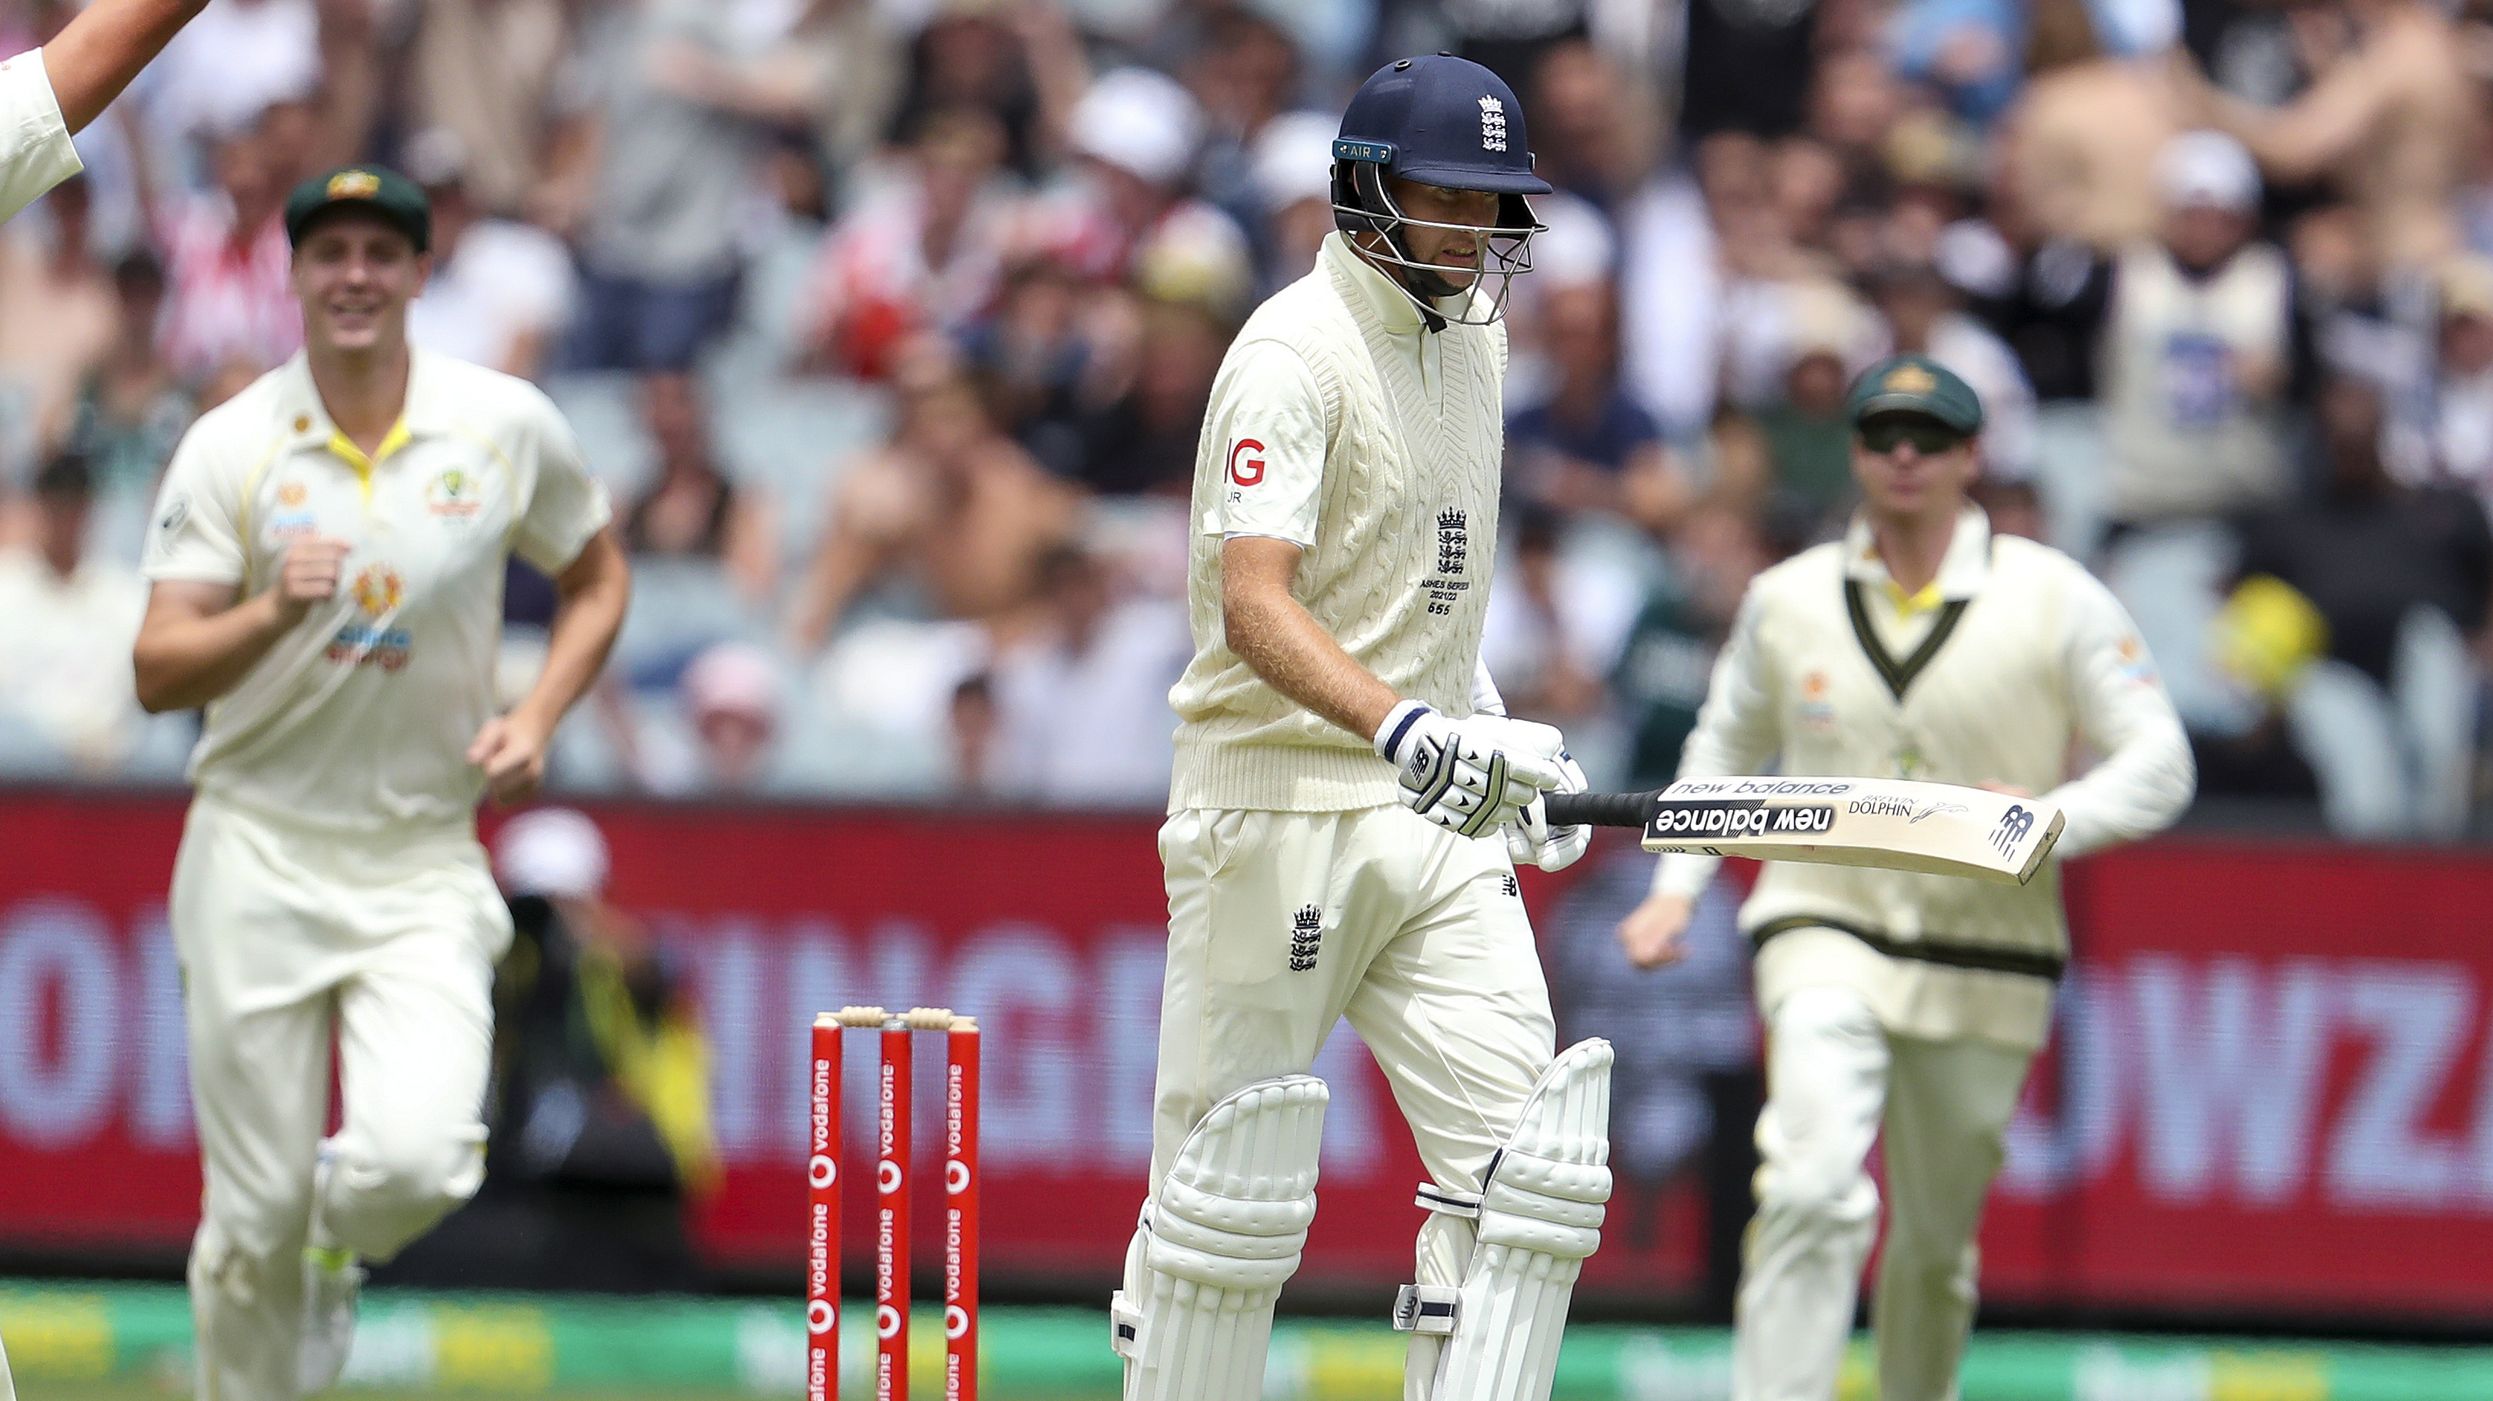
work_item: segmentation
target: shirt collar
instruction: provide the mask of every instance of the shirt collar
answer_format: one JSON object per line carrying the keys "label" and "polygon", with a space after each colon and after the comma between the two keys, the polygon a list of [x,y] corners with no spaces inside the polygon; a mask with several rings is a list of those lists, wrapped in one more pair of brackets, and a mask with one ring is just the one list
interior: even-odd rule
{"label": "shirt collar", "polygon": [[[306,353],[299,351],[280,368],[277,401],[278,421],[294,449],[328,447],[339,430],[322,400],[310,370]],[[411,347],[407,392],[393,437],[402,429],[408,442],[440,429],[428,391],[432,378],[429,363],[433,357],[427,352]]]}
{"label": "shirt collar", "polygon": [[[1326,236],[1319,259],[1346,294],[1364,299],[1378,316],[1383,327],[1393,334],[1414,334],[1423,329],[1424,319],[1418,306],[1397,282],[1359,253],[1346,234],[1338,231]],[[1442,301],[1463,304],[1478,291],[1472,288]]]}
{"label": "shirt collar", "polygon": [[[1970,599],[1980,592],[1987,580],[1991,550],[1992,534],[1986,513],[1970,502],[1959,513],[1951,541],[1933,585],[1943,600]],[[1875,584],[1895,585],[1889,571],[1876,549],[1866,513],[1855,513],[1844,538],[1846,573],[1849,578]]]}

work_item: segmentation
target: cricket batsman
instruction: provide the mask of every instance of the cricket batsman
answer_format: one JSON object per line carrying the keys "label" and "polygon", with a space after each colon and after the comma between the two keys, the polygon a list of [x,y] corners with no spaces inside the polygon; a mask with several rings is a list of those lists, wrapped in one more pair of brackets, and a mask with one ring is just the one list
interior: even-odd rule
{"label": "cricket batsman", "polygon": [[1550,827],[1540,794],[1584,787],[1554,728],[1510,719],[1480,664],[1482,621],[1497,545],[1507,288],[1528,267],[1536,178],[1518,102],[1503,80],[1478,64],[1441,54],[1392,62],[1365,82],[1344,113],[1331,174],[1337,224],[1309,275],[1269,299],[1245,325],[1218,373],[1195,466],[1189,599],[1198,652],[1171,693],[1180,722],[1168,818],[1159,835],[1170,913],[1148,1195],[1111,1313],[1127,1401],[1259,1401],[1276,1295],[1297,1267],[1313,1211],[1325,1086],[1305,1072],[1345,1014],[1387,1075],[1423,1158],[1415,1283],[1401,1290],[1392,1321],[1411,1336],[1404,1393],[1411,1401],[1544,1401],[1573,1283],[1604,1218],[1610,1046],[1590,1040],[1555,1056],[1553,1015],[1512,862],[1559,870],[1584,852],[1588,829]]}
{"label": "cricket batsman", "polygon": [[[207,707],[168,905],[184,979],[191,1071],[207,1190],[189,1265],[200,1396],[208,1401],[272,1401],[324,1390],[344,1367],[363,1258],[386,1259],[468,1198],[481,1181],[493,968],[513,932],[473,826],[479,795],[510,803],[534,792],[554,726],[595,677],[623,618],[630,584],[606,499],[554,405],[523,380],[409,348],[405,316],[429,269],[430,212],[421,191],[400,174],[368,165],[314,177],[293,192],[284,211],[307,348],[192,426],[169,465],[144,556],[152,593],[134,651],[138,694],[150,712]],[[550,575],[561,594],[542,674],[514,708],[497,715],[493,682],[506,558],[514,553]],[[343,1084],[343,1128],[325,1139],[333,1041]]]}
{"label": "cricket batsman", "polygon": [[[1890,1218],[1872,1312],[1883,1401],[1951,1401],[1976,1301],[1976,1228],[2030,1060],[2044,1042],[2069,943],[2053,865],[2022,887],[1864,867],[1767,862],[1739,920],[1754,945],[1755,999],[1767,1026],[1767,1099],[1755,1133],[1762,1160],[1736,1304],[1734,1401],[1831,1401],[1880,1201],[1864,1165],[1874,1139],[1883,1145]],[[2050,799],[2066,816],[2057,852],[2074,856],[2165,828],[2190,802],[2196,777],[2183,729],[2130,619],[2106,589],[2071,558],[2026,539],[1994,534],[1967,494],[1977,475],[1982,405],[1961,378],[1920,355],[1874,364],[1850,388],[1851,463],[1864,502],[1844,539],[1805,551],[1752,581],[1680,764],[1679,778],[1757,774],[1779,756],[1784,773],[1943,781]],[[1671,854],[1660,859],[1651,896],[1619,928],[1628,957],[1643,967],[1669,962],[1719,859]],[[2097,759],[2080,777],[2068,773],[2080,747]]]}

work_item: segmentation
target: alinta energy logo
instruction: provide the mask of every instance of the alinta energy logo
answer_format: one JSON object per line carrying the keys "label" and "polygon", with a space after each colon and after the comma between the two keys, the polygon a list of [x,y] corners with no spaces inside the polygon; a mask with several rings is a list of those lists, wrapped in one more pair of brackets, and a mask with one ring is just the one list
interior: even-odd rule
{"label": "alinta energy logo", "polygon": [[395,570],[384,564],[368,566],[359,572],[352,585],[352,596],[359,609],[369,616],[381,617],[397,609],[404,601],[404,582]]}
{"label": "alinta energy logo", "polygon": [[371,666],[393,673],[403,668],[411,656],[412,636],[405,628],[386,625],[406,599],[403,578],[387,564],[373,564],[360,571],[347,591],[356,608],[374,622],[351,622],[339,628],[324,654],[326,660],[336,665]]}

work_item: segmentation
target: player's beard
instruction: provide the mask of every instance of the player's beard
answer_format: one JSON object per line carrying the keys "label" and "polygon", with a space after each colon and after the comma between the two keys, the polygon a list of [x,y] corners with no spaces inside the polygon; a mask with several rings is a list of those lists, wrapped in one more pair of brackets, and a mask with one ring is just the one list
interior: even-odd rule
{"label": "player's beard", "polygon": [[1467,282],[1458,286],[1443,273],[1435,270],[1436,265],[1410,256],[1406,244],[1405,255],[1407,261],[1401,270],[1406,288],[1416,295],[1432,302],[1461,295],[1478,282],[1481,273],[1477,265],[1469,271]]}

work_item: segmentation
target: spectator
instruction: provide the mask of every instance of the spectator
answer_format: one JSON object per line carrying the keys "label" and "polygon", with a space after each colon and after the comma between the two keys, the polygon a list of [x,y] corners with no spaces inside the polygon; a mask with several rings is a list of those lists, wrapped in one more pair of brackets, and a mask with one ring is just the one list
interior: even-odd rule
{"label": "spectator", "polygon": [[117,335],[119,309],[109,275],[89,253],[90,186],[84,178],[74,177],[54,188],[41,205],[50,215],[48,230],[32,219],[12,222],[0,236],[0,451],[50,448],[67,414],[83,371],[102,356]]}
{"label": "spectator", "polygon": [[1569,39],[1552,45],[1540,56],[1529,103],[1541,156],[1536,171],[1555,186],[1611,216],[1640,188],[1656,160],[1655,141],[1663,131],[1652,91],[1631,81],[1616,61],[1584,39]]}
{"label": "spectator", "polygon": [[735,484],[716,461],[706,398],[694,376],[677,371],[646,374],[641,381],[642,422],[656,451],[658,478],[626,509],[622,521],[622,542],[633,556],[706,561],[721,569],[737,590],[756,605],[766,604],[777,595],[779,569],[771,511],[768,504]]}
{"label": "spectator", "polygon": [[582,370],[682,371],[731,323],[744,256],[747,207],[754,197],[764,136],[762,124],[738,109],[728,69],[757,46],[737,25],[735,8],[708,0],[645,0],[618,15],[588,64],[597,77],[592,105],[560,147],[552,204],[558,232],[576,232],[583,273],[581,313],[571,339],[567,363]]}
{"label": "spectator", "polygon": [[410,48],[408,115],[424,129],[446,132],[464,157],[461,186],[475,207],[474,218],[517,218],[531,211],[547,173],[547,160],[558,117],[556,86],[574,39],[571,8],[561,0],[423,0]]}
{"label": "spectator", "polygon": [[1633,790],[1664,786],[1676,777],[1681,751],[1705,698],[1715,656],[1726,639],[1748,582],[1776,560],[1763,525],[1737,510],[1709,501],[1691,512],[1673,537],[1671,579],[1649,591],[1631,622],[1609,678],[1614,697],[1634,736],[1624,786]]}
{"label": "spectator", "polygon": [[1251,265],[1243,233],[1223,213],[1184,193],[1201,137],[1202,117],[1191,96],[1174,81],[1147,69],[1127,68],[1102,75],[1072,111],[1069,141],[1079,172],[1073,187],[1036,202],[1028,213],[1031,240],[1050,255],[1066,262],[1078,276],[1100,283],[1123,282],[1154,248],[1172,248],[1186,256],[1243,269]]}
{"label": "spectator", "polygon": [[2438,359],[2428,428],[2431,475],[2474,492],[2489,511],[2493,511],[2493,261],[2467,256],[2447,266],[2440,277]]}
{"label": "spectator", "polygon": [[2058,13],[2047,23],[2038,23],[2028,60],[2029,76],[2016,105],[2001,121],[1998,181],[2014,186],[2015,196],[2046,237],[2075,239],[2105,249],[2151,234],[2156,224],[2152,155],[2181,128],[2170,84],[2156,65],[2110,59],[2082,0],[2039,0]]}
{"label": "spectator", "polygon": [[703,652],[685,669],[678,692],[695,741],[690,771],[681,780],[662,780],[659,791],[751,795],[775,790],[783,780],[775,760],[784,708],[783,688],[777,664],[767,652],[745,643],[720,643]]}
{"label": "spectator", "polygon": [[1848,292],[1832,287],[1806,309],[1794,328],[1791,361],[1784,374],[1782,395],[1759,414],[1758,423],[1773,459],[1773,499],[1814,522],[1831,523],[1847,517],[1856,495],[1850,464],[1852,429],[1843,404],[1853,373],[1851,363],[1863,338],[1860,313]]}
{"label": "spectator", "polygon": [[1322,242],[1336,227],[1331,188],[1331,143],[1339,124],[1335,118],[1320,113],[1292,112],[1264,125],[1252,154],[1258,214],[1247,226],[1259,252],[1259,291],[1267,294],[1309,273]]}
{"label": "spectator", "polygon": [[835,631],[852,606],[879,584],[908,586],[934,617],[979,622],[1006,633],[1025,620],[1038,562],[1049,548],[1072,538],[1079,515],[1078,493],[1050,475],[1023,449],[999,431],[958,359],[944,346],[924,343],[905,354],[897,375],[898,421],[889,443],[845,473],[836,487],[827,531],[796,590],[788,623],[793,647],[811,653]]}
{"label": "spectator", "polygon": [[1996,117],[2015,97],[2032,54],[2042,58],[2041,68],[2078,53],[2099,53],[2116,59],[2164,52],[2178,40],[2182,16],[2179,0],[1910,0],[1896,10],[1891,37],[1897,71],[1904,79],[1935,86],[1959,113],[1984,124]]}
{"label": "spectator", "polygon": [[961,679],[953,689],[947,712],[947,736],[951,766],[949,790],[958,799],[982,799],[996,796],[1000,788],[997,752],[999,721],[992,676],[981,670]]}
{"label": "spectator", "polygon": [[2239,138],[2271,175],[2290,184],[2326,176],[2361,207],[2381,256],[2392,270],[2425,273],[2461,249],[2455,200],[2485,121],[2481,91],[2466,66],[2467,50],[2442,6],[2427,0],[2341,0],[2339,8],[2350,28],[2347,42],[2314,74],[2304,92],[2281,110],[2260,109],[2226,96],[2183,68],[2182,96],[2204,120]]}
{"label": "spectator", "polygon": [[[1120,357],[1122,384],[1098,391],[1106,401],[1084,411],[1078,423],[1078,450],[1072,462],[1048,464],[1089,490],[1108,496],[1158,495],[1184,499],[1190,488],[1198,439],[1219,365],[1238,324],[1227,312],[1248,289],[1241,282],[1225,288],[1176,287],[1170,295],[1142,298],[1134,310],[1139,324],[1129,353]],[[1187,270],[1179,269],[1173,280],[1192,282]]]}
{"label": "spectator", "polygon": [[[1587,32],[1594,0],[1440,0],[1424,7],[1445,33],[1445,41],[1427,46],[1452,50],[1496,72],[1529,75],[1537,74],[1539,60],[1552,46],[1578,38]],[[1525,86],[1518,93],[1527,110],[1537,115],[1542,109],[1539,89]]]}
{"label": "spectator", "polygon": [[1775,137],[1800,129],[1807,109],[1821,8],[1820,0],[1797,0],[1783,4],[1727,6],[1705,3],[1687,5],[1677,92],[1679,96],[1678,129],[1691,143],[1728,131]]}
{"label": "spectator", "polygon": [[112,283],[116,307],[114,340],[87,368],[55,437],[90,465],[98,493],[109,497],[150,498],[157,478],[193,417],[193,402],[155,334],[167,290],[163,268],[150,253],[138,252],[126,256],[113,268]]}
{"label": "spectator", "polygon": [[1482,655],[1513,715],[1543,718],[1575,733],[1584,733],[1604,702],[1601,678],[1634,614],[1641,581],[1614,556],[1601,551],[1568,552],[1565,517],[1546,508],[1524,505],[1508,525],[1509,542],[1500,561],[1500,578],[1507,583],[1492,592],[1484,625]]}
{"label": "spectator", "polygon": [[2158,238],[2134,243],[2095,269],[2071,299],[2071,311],[2099,324],[2099,371],[2108,453],[2108,514],[2119,525],[2219,516],[2277,504],[2291,488],[2280,416],[2297,347],[2295,293],[2291,267],[2278,248],[2254,238],[2261,185],[2247,152],[2221,133],[2197,132],[2175,139],[2159,157],[2156,171],[2165,213]]}
{"label": "spectator", "polygon": [[981,381],[988,409],[996,423],[1052,470],[1069,477],[1076,470],[1082,449],[1081,420],[1100,378],[1093,332],[1096,307],[1069,269],[1047,257],[1026,256],[1005,265],[999,302],[991,315],[967,328],[959,350]]}
{"label": "spectator", "polygon": [[1868,280],[1873,298],[1889,334],[1878,354],[1925,353],[1972,384],[1986,408],[1986,426],[1980,442],[1985,473],[2020,480],[2032,471],[2035,427],[2035,396],[2015,358],[1991,331],[1963,309],[1961,295],[1931,261],[1891,261],[1873,268]]}
{"label": "spectator", "polygon": [[1619,213],[1619,270],[1623,374],[1641,403],[1654,413],[1671,440],[1685,443],[1702,435],[1721,397],[1722,363],[1731,315],[1726,308],[1729,257],[1721,246],[1705,193],[1686,171],[1674,170],[1649,182]]}
{"label": "spectator", "polygon": [[523,378],[536,379],[573,312],[575,296],[572,263],[559,241],[531,224],[489,216],[472,192],[469,159],[461,137],[448,128],[432,128],[410,139],[404,160],[407,174],[423,188],[432,206],[432,270],[420,295],[409,307],[409,338],[427,349]]}
{"label": "spectator", "polygon": [[788,35],[762,56],[744,75],[749,87],[836,177],[865,165],[879,147],[900,94],[904,61],[901,44],[875,0],[806,0]]}
{"label": "spectator", "polygon": [[1205,198],[1244,228],[1253,229],[1264,211],[1255,158],[1257,147],[1268,127],[1287,112],[1299,90],[1299,56],[1290,32],[1274,19],[1241,7],[1213,12],[1185,69],[1186,80],[1205,120],[1204,147],[1196,164],[1198,184]]}
{"label": "spectator", "polygon": [[99,776],[111,774],[136,749],[146,721],[136,704],[130,649],[144,606],[146,587],[128,566],[94,557],[85,549],[92,487],[85,461],[65,454],[51,459],[33,482],[33,540],[30,547],[0,551],[0,674],[17,682],[0,688],[0,728],[33,742],[33,753],[4,757]]}
{"label": "spectator", "polygon": [[[1044,805],[1145,807],[1165,796],[1174,751],[1166,695],[1194,650],[1184,611],[1173,599],[1120,598],[1107,563],[1076,544],[1050,548],[1036,568],[1041,620],[1031,634],[999,652],[992,670],[996,747],[985,771],[990,786]],[[1078,726],[1064,723],[1067,716],[1083,717]]]}
{"label": "spectator", "polygon": [[[2373,385],[2341,375],[2321,386],[2316,419],[2328,473],[2322,493],[2255,518],[2244,530],[2239,587],[2228,610],[2230,660],[2241,677],[2278,695],[2297,747],[2319,779],[2322,804],[2332,830],[2351,837],[2451,839],[2463,832],[2472,795],[2474,725],[2478,686],[2466,641],[2484,630],[2493,589],[2493,532],[2477,499],[2449,486],[2404,487],[2389,476],[2381,453],[2381,395]],[[2280,636],[2306,639],[2299,648],[2266,641]]]}
{"label": "spectator", "polygon": [[166,134],[177,142],[237,130],[254,123],[272,104],[303,99],[320,84],[320,10],[314,0],[229,0],[210,6],[168,45],[159,65],[154,103]]}
{"label": "spectator", "polygon": [[1555,380],[1544,398],[1510,417],[1507,430],[1508,490],[1525,501],[1563,513],[1603,513],[1629,520],[1657,536],[1668,532],[1693,499],[1694,486],[1664,445],[1659,424],[1621,385],[1614,288],[1605,281],[1548,288],[1538,302],[1538,319]]}
{"label": "spectator", "polygon": [[234,362],[262,371],[281,363],[302,344],[302,322],[291,284],[291,249],[281,220],[282,202],[294,176],[282,163],[266,110],[220,136],[213,147],[214,191],[191,197],[163,230],[168,292],[161,334],[168,358],[183,377],[197,381]]}
{"label": "spectator", "polygon": [[938,11],[918,34],[906,63],[907,80],[893,122],[893,135],[903,144],[913,141],[920,126],[933,114],[968,106],[990,111],[1008,140],[1006,164],[1024,177],[1040,178],[1062,143],[1070,111],[1089,84],[1079,40],[1058,6],[1026,5],[1013,12],[968,0],[942,0]]}
{"label": "spectator", "polygon": [[1904,109],[1906,93],[1882,56],[1871,47],[1862,46],[1839,49],[1822,56],[1812,69],[1807,114],[1807,133],[1833,150],[1843,162],[1850,180],[1874,176],[1883,168],[1883,147]]}
{"label": "spectator", "polygon": [[913,336],[931,332],[958,337],[992,309],[1001,285],[1009,202],[998,178],[1005,136],[983,109],[965,107],[931,115],[920,125],[896,178],[868,192],[827,237],[813,275],[806,348],[807,364],[868,380],[887,379],[894,353]]}
{"label": "spectator", "polygon": [[496,975],[496,1061],[491,1093],[486,1179],[476,1199],[450,1223],[464,1271],[486,1270],[497,1287],[592,1287],[627,1292],[680,1290],[699,1277],[684,1218],[688,1204],[716,1187],[721,1164],[708,1113],[709,1052],[687,982],[669,965],[648,929],[608,900],[609,853],[596,824],[577,811],[543,807],[512,818],[494,837],[494,868],[510,906],[515,938]]}

